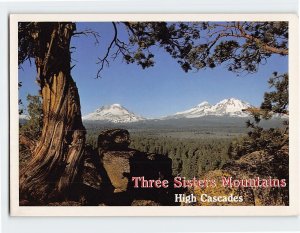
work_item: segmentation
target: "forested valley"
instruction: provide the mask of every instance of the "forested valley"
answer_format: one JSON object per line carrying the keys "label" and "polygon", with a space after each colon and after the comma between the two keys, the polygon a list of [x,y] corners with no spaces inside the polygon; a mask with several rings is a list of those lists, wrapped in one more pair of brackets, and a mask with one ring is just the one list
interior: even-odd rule
{"label": "forested valley", "polygon": [[[247,118],[227,118],[210,117],[202,119],[183,120],[154,122],[143,124],[128,124],[118,125],[110,123],[84,122],[87,132],[87,143],[96,148],[97,144],[98,135],[101,130],[116,128],[124,128],[129,130],[131,143],[128,147],[144,152],[164,155],[172,159],[172,172],[174,176],[186,177],[188,179],[201,176],[207,172],[212,170],[221,169],[223,165],[229,162],[233,159],[229,151],[233,146],[242,145],[243,139],[247,137],[248,128],[246,126]],[[279,118],[261,122],[265,128],[282,127],[282,122]]]}

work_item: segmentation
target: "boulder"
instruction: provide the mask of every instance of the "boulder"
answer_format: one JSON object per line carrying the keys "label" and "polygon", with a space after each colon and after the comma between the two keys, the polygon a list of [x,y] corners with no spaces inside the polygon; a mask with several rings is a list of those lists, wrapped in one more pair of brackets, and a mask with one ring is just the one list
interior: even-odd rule
{"label": "boulder", "polygon": [[110,180],[115,189],[114,191],[115,193],[122,192],[126,191],[128,187],[129,181],[128,177],[129,178],[131,170],[131,166],[130,162],[132,157],[137,153],[135,150],[129,150],[125,151],[108,151],[103,153],[102,156],[102,161],[104,169],[105,169]]}
{"label": "boulder", "polygon": [[140,153],[137,153],[132,157],[130,162],[131,166],[130,175],[132,177],[137,177],[144,176],[146,180],[147,179],[171,179],[172,181],[172,160],[166,156],[164,155],[151,153],[151,154],[139,152]]}
{"label": "boulder", "polygon": [[243,196],[243,202],[231,203],[204,203],[198,202],[197,205],[226,205],[230,206],[234,205],[253,206],[282,206],[289,205],[288,165],[288,146],[284,146],[274,154],[265,150],[257,151],[244,155],[240,158],[224,165],[223,165],[222,169],[208,172],[204,175],[203,179],[213,179],[220,180],[224,177],[231,177],[234,179],[251,179],[257,177],[268,180],[270,177],[276,179],[286,179],[287,183],[287,187],[267,187],[263,188],[239,187],[235,188],[231,187],[223,187],[222,185],[218,185],[217,187],[195,188],[194,193],[198,196],[197,200],[199,200],[200,195],[204,193],[211,196],[227,196],[231,194],[239,196]]}
{"label": "boulder", "polygon": [[142,176],[146,179],[166,179],[170,181],[170,187],[172,187],[173,178],[172,173],[172,160],[166,156],[157,154],[150,154],[129,148],[130,140],[128,131],[123,129],[104,130],[99,134],[98,141],[98,153],[101,164],[102,165],[113,188],[113,195],[110,197],[115,199],[115,201],[108,200],[110,205],[122,205],[125,203],[130,203],[134,200],[151,200],[157,203],[161,203],[163,206],[169,204],[171,199],[173,200],[172,191],[169,189],[155,189],[153,188],[149,189],[133,188],[132,177],[140,177]]}
{"label": "boulder", "polygon": [[79,193],[79,198],[82,205],[97,205],[105,199],[110,196],[114,189],[103,166],[96,150],[90,145],[86,145],[82,159],[82,170],[79,172],[80,176],[81,182],[76,183],[75,187],[78,190],[73,193]]}

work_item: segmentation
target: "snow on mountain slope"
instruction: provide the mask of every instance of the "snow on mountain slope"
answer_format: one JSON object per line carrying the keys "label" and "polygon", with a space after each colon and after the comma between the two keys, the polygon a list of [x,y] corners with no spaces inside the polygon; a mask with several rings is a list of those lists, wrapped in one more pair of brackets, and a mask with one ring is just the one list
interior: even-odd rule
{"label": "snow on mountain slope", "polygon": [[95,112],[93,112],[87,115],[82,117],[83,120],[90,121],[107,121],[115,123],[127,123],[140,121],[145,119],[144,118],[133,113],[129,111],[124,107],[119,104],[113,104],[111,105],[107,105],[95,110]]}
{"label": "snow on mountain slope", "polygon": [[212,106],[206,101],[204,101],[195,107],[185,111],[175,113],[175,116],[179,116],[186,117],[191,116],[198,117],[206,115],[209,111]]}
{"label": "snow on mountain slope", "polygon": [[172,116],[167,117],[170,118],[196,118],[210,115],[213,116],[224,116],[245,117],[249,116],[249,114],[245,112],[241,111],[252,106],[248,103],[234,98],[228,98],[230,99],[225,99],[214,105],[210,105],[207,101],[203,102],[195,107],[185,111],[176,113]]}
{"label": "snow on mountain slope", "polygon": [[25,114],[21,114],[20,116],[19,114],[19,119],[22,120],[29,120],[30,118],[31,117]]}
{"label": "snow on mountain slope", "polygon": [[215,115],[226,115],[233,116],[244,117],[249,116],[249,114],[241,110],[251,107],[253,107],[250,104],[237,99],[231,98],[229,99],[225,99],[213,106],[212,105],[211,111],[215,113]]}

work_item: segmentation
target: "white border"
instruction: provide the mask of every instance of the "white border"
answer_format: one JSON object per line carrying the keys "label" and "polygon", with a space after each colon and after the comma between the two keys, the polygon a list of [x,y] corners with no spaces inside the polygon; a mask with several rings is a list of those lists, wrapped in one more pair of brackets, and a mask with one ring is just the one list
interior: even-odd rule
{"label": "white border", "polygon": [[[288,14],[76,14],[11,14],[10,19],[10,125],[10,212],[12,216],[290,216],[299,214],[299,173],[297,167],[299,160],[299,147],[297,144],[299,137],[297,118],[299,115],[298,103],[299,99],[298,86],[299,88],[298,71],[298,19],[296,15]],[[206,207],[202,206],[166,207],[137,207],[133,206],[127,207],[102,206],[92,207],[78,206],[80,207],[31,207],[19,206],[19,187],[18,132],[19,128],[18,123],[18,64],[17,59],[18,47],[17,25],[18,21],[74,21],[78,22],[107,21],[232,21],[289,21],[289,75],[290,81],[289,85],[290,97],[290,159],[289,163],[290,175],[290,206],[220,206],[210,206]]]}

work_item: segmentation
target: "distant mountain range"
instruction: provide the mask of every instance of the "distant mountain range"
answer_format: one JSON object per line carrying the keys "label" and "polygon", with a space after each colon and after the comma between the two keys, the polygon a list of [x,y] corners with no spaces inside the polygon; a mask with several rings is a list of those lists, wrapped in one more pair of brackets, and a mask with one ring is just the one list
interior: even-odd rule
{"label": "distant mountain range", "polygon": [[[229,118],[233,117],[237,118],[241,118],[250,117],[248,113],[243,110],[253,106],[250,104],[241,100],[234,98],[229,98],[221,101],[214,105],[210,104],[206,101],[205,101],[190,109],[183,111],[175,113],[175,114],[159,118],[155,118],[149,119],[141,116],[130,111],[121,105],[119,104],[106,105],[101,107],[97,109],[93,112],[86,115],[82,117],[83,121],[97,121],[115,123],[130,123],[150,121],[162,121],[166,120],[187,119],[192,119],[203,118],[209,116]],[[19,116],[20,121],[25,121],[29,120],[29,115],[23,114]],[[288,115],[276,114],[273,116],[276,118],[288,118]]]}
{"label": "distant mountain range", "polygon": [[[228,98],[230,99],[225,99],[214,105],[212,105],[205,101],[194,107],[185,111],[174,113],[176,114],[156,119],[159,120],[175,119],[188,118],[198,118],[206,116],[216,116],[223,117],[221,116],[232,117],[249,117],[249,113],[243,112],[243,110],[252,106],[248,103],[234,98]],[[85,121],[106,121],[114,123],[128,123],[149,120],[129,111],[124,107],[119,104],[110,105],[104,106],[87,115],[82,118]]]}
{"label": "distant mountain range", "polygon": [[230,99],[225,99],[214,105],[209,104],[207,101],[203,102],[196,106],[188,110],[180,112],[178,112],[173,115],[166,117],[167,118],[196,118],[206,116],[220,116],[241,117],[247,117],[250,115],[242,110],[247,108],[252,107],[249,103],[233,98],[228,98]]}

